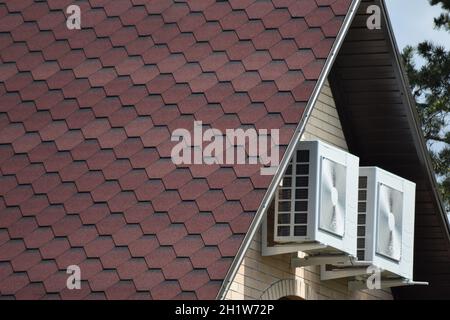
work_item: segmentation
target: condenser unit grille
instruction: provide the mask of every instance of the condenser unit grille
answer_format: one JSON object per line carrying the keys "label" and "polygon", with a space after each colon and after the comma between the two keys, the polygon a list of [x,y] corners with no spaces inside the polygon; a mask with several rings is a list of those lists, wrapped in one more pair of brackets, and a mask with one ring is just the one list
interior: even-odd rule
{"label": "condenser unit grille", "polygon": [[357,256],[358,260],[365,260],[365,246],[366,238],[367,204],[367,176],[359,176],[358,197],[358,212],[357,235]]}
{"label": "condenser unit grille", "polygon": [[307,233],[308,211],[308,192],[310,168],[310,157],[309,150],[298,150],[294,155],[288,167],[276,194],[275,219],[275,234],[278,239],[289,241],[293,238],[306,237]]}

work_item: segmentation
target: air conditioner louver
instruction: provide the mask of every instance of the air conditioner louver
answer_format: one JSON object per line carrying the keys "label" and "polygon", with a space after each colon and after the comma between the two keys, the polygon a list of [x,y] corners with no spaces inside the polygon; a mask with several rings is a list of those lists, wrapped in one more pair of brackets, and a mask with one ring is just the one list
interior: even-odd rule
{"label": "air conditioner louver", "polygon": [[320,219],[320,228],[324,230],[332,233],[341,237],[344,235],[345,225],[346,203],[346,199],[345,195],[346,191],[346,167],[326,158],[322,158],[321,186],[320,184],[321,192],[321,196],[320,203],[321,207],[319,219]]}
{"label": "air conditioner louver", "polygon": [[357,244],[357,258],[361,261],[365,260],[366,231],[366,223],[367,201],[367,176],[360,176],[358,184],[358,207]]}
{"label": "air conditioner louver", "polygon": [[401,251],[402,229],[403,199],[403,194],[400,192],[383,184],[380,184],[378,194],[379,195],[378,202],[378,214],[377,237],[377,252],[380,254],[398,261],[400,260]]}
{"label": "air conditioner louver", "polygon": [[308,190],[309,168],[309,150],[300,150],[295,153],[288,167],[277,192],[276,198],[277,214],[275,218],[276,232],[276,240],[281,241],[294,237],[298,239],[300,237],[306,237],[307,233],[307,225],[308,219],[307,215],[308,205]]}

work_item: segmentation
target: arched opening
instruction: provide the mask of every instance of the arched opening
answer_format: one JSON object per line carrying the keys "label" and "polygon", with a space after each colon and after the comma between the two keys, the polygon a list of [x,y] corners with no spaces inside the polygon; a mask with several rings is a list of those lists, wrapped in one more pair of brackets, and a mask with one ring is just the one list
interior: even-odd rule
{"label": "arched opening", "polygon": [[306,300],[298,296],[292,295],[288,295],[290,296],[285,296],[278,299],[279,300]]}
{"label": "arched opening", "polygon": [[285,279],[274,282],[266,289],[261,296],[260,300],[311,300],[309,299],[315,300],[317,296],[313,289],[301,279]]}

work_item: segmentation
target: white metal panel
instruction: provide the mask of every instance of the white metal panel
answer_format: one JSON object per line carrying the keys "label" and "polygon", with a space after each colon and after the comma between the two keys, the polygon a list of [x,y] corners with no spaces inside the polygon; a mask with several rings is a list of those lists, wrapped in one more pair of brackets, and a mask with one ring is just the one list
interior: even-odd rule
{"label": "white metal panel", "polygon": [[[360,176],[368,176],[368,194],[367,217],[368,222],[366,231],[367,235],[366,244],[366,259],[372,262],[373,265],[381,269],[398,275],[407,279],[413,279],[413,260],[414,238],[415,184],[403,178],[376,167],[362,167],[360,170]],[[401,242],[399,255],[392,258],[382,253],[377,247],[380,224],[378,215],[380,211],[380,186],[386,186],[396,190],[402,194]]]}
{"label": "white metal panel", "polygon": [[[354,256],[356,256],[356,240],[357,210],[358,178],[359,158],[341,150],[321,142],[319,144],[319,157],[330,159],[340,164],[346,168],[345,195],[345,225],[343,234],[340,236],[327,231],[319,227],[319,223],[315,225],[316,234],[316,240]],[[318,199],[318,214],[320,218],[321,202],[320,204],[320,199]]]}

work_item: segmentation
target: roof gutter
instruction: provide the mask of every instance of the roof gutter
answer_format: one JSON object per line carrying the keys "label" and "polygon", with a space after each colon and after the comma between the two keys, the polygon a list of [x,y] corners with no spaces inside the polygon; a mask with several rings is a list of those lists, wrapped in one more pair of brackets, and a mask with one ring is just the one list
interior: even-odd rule
{"label": "roof gutter", "polygon": [[416,104],[411,92],[409,83],[395,38],[392,26],[385,3],[385,0],[379,0],[387,25],[387,34],[394,49],[393,52],[398,69],[398,73],[404,94],[403,97],[406,101],[409,113],[408,115],[409,121],[412,126],[412,133],[418,147],[419,158],[424,166],[427,174],[434,198],[438,208],[448,240],[450,241],[450,225],[446,215],[446,211],[438,188],[432,163],[425,140],[423,136],[419,118],[416,108]]}
{"label": "roof gutter", "polygon": [[303,134],[308,120],[315,105],[323,85],[329,74],[342,44],[359,7],[361,0],[353,0],[339,32],[329,54],[315,87],[306,107],[301,120],[292,138],[289,143],[282,160],[276,172],[257,212],[247,232],[235,258],[234,259],[227,273],[217,296],[217,299],[223,300],[224,299],[235,276],[254,237],[277,188],[288,165],[289,161],[293,155],[297,144]]}

